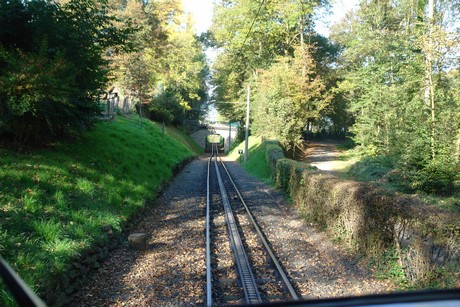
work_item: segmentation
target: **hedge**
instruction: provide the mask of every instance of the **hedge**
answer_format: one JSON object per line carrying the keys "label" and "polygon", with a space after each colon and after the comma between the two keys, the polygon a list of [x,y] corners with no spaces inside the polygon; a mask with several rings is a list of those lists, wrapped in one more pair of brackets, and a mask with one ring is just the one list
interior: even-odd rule
{"label": "hedge", "polygon": [[399,195],[365,183],[341,179],[321,171],[307,164],[285,158],[283,150],[276,142],[270,141],[266,148],[266,157],[275,183],[289,194],[295,207],[299,209],[306,219],[345,243],[349,247],[372,259],[382,259],[382,255],[396,255],[398,263],[405,276],[406,280],[413,284],[418,282],[423,284],[441,278],[440,272],[445,276],[450,276],[454,287],[460,287],[460,281],[455,276],[460,270],[459,260],[460,236],[460,215],[422,202],[414,197]]}

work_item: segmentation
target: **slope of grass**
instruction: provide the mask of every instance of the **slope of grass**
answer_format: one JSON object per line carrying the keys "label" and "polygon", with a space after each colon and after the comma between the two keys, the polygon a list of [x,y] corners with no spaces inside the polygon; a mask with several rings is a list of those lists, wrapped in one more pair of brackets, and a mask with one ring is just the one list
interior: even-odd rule
{"label": "slope of grass", "polygon": [[249,152],[249,156],[248,161],[244,162],[244,155],[239,155],[237,151],[241,149],[244,150],[244,141],[235,147],[229,152],[229,156],[234,160],[238,161],[242,161],[242,165],[246,170],[250,174],[267,183],[271,184],[273,181],[270,175],[270,169],[267,162],[266,157],[266,143],[261,141],[263,140],[259,137],[251,136],[250,135],[248,144]]}
{"label": "slope of grass", "polygon": [[[146,120],[140,128],[136,119],[119,117],[114,121],[100,123],[77,142],[57,144],[52,150],[43,150],[26,154],[21,154],[0,148],[0,253],[30,286],[41,295],[56,278],[65,273],[72,261],[84,250],[102,241],[107,240],[107,229],[114,232],[120,232],[125,222],[144,207],[144,200],[154,197],[159,188],[172,177],[172,169],[184,159],[194,155],[192,150],[167,134],[163,139],[161,128]],[[0,288],[0,306],[10,305],[11,301],[4,289]]]}
{"label": "slope of grass", "polygon": [[[196,142],[192,137],[181,130],[178,129],[174,127],[166,127],[165,135],[166,134],[168,134],[175,139],[180,142],[184,144],[197,155],[200,155],[204,153],[204,151]],[[162,124],[158,123],[156,123],[159,128],[162,129]]]}

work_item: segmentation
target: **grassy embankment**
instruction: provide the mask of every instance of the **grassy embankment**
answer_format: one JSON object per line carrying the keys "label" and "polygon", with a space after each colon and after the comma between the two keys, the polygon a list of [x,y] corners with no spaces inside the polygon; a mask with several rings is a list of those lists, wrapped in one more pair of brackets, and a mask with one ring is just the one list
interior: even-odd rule
{"label": "grassy embankment", "polygon": [[[126,222],[144,208],[145,201],[154,197],[160,187],[173,176],[173,170],[183,160],[194,155],[192,149],[182,143],[190,143],[190,139],[173,129],[167,127],[164,139],[161,126],[145,120],[140,128],[136,119],[117,117],[115,121],[98,123],[93,130],[83,135],[77,142],[56,144],[53,148],[23,154],[0,148],[0,253],[30,286],[42,296],[56,287],[55,282],[68,270],[70,265],[84,251],[107,240],[107,233],[120,233]],[[3,287],[0,287],[0,306],[10,305],[11,301]]]}
{"label": "grassy embankment", "polygon": [[270,169],[267,162],[266,157],[266,143],[264,143],[260,137],[250,136],[248,144],[249,154],[249,158],[247,162],[243,162],[244,156],[238,154],[238,150],[244,150],[244,142],[240,143],[229,152],[229,157],[235,160],[242,161],[242,165],[247,172],[265,182],[273,185],[273,180],[270,175]]}

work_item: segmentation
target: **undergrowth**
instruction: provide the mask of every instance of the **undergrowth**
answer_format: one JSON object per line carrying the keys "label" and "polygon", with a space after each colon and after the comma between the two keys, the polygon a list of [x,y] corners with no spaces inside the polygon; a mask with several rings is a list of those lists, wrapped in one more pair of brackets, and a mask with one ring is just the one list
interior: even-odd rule
{"label": "undergrowth", "polygon": [[407,290],[414,289],[413,285],[410,284],[405,275],[403,267],[399,264],[399,258],[396,249],[390,249],[383,253],[369,258],[368,262],[368,266],[376,269],[376,277],[380,279],[387,279],[392,281],[398,287],[402,290]]}
{"label": "undergrowth", "polygon": [[[344,177],[350,179],[358,181],[367,182],[395,192],[407,194],[417,194],[420,199],[424,201],[452,211],[460,212],[460,182],[454,183],[449,187],[446,194],[437,195],[434,193],[428,193],[422,190],[418,189],[411,185],[411,181],[407,178],[404,172],[398,169],[399,160],[394,157],[378,156],[372,157],[361,157],[359,161],[352,165]],[[425,181],[441,182],[441,179],[432,178],[427,175]]]}
{"label": "undergrowth", "polygon": [[[118,117],[114,121],[98,123],[92,131],[88,132],[76,142],[55,144],[53,149],[42,150],[21,154],[0,147],[0,254],[39,295],[43,294],[51,283],[61,275],[65,273],[72,261],[86,249],[107,239],[106,229],[120,234],[125,222],[144,207],[145,200],[154,197],[159,188],[173,176],[172,169],[186,158],[194,155],[190,149],[174,138],[185,139],[179,132],[170,129],[164,138],[160,127],[145,120],[141,128],[138,124],[137,119]],[[2,287],[0,293],[0,306],[6,306],[14,304]]]}

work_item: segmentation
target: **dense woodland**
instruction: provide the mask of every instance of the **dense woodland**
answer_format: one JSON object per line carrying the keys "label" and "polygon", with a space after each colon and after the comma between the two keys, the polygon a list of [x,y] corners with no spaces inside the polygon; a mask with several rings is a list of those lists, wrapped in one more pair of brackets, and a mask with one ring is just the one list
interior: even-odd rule
{"label": "dense woodland", "polygon": [[149,2],[116,0],[105,1],[93,0],[50,1],[38,0],[27,1],[15,0],[1,0],[0,5],[0,130],[2,137],[21,146],[46,144],[57,138],[71,136],[89,128],[96,119],[100,110],[97,106],[110,86],[116,86],[124,96],[128,96],[144,109],[155,120],[178,124],[185,118],[197,118],[203,111],[201,106],[207,98],[206,83],[207,67],[202,47],[194,33],[190,19],[181,9],[181,1],[162,0]]}
{"label": "dense woodland", "polygon": [[416,1],[412,0],[360,1],[359,6],[331,28],[330,38],[323,37],[314,31],[314,26],[330,3],[326,1],[301,1],[279,0],[265,1],[244,0],[240,1],[218,1],[215,11],[214,23],[208,37],[221,50],[213,68],[216,100],[229,103],[219,103],[220,110],[231,118],[242,119],[244,115],[245,88],[250,84],[252,93],[251,106],[252,133],[276,137],[287,149],[303,142],[300,136],[323,132],[334,137],[350,136],[364,154],[374,159],[383,160],[394,169],[389,175],[391,180],[399,182],[405,190],[444,194],[454,193],[459,180],[460,126],[459,24],[460,2],[452,0]]}
{"label": "dense woodland", "polygon": [[[331,1],[322,0],[220,0],[215,2],[213,23],[210,30],[200,36],[195,35],[190,16],[183,12],[180,0],[81,0],[43,1],[1,0],[0,5],[0,137],[19,148],[47,144],[58,138],[73,136],[91,127],[100,111],[98,104],[109,86],[117,86],[123,95],[131,97],[142,112],[154,120],[178,125],[185,119],[199,119],[203,114],[207,101],[213,101],[221,113],[229,119],[243,121],[247,86],[251,86],[251,133],[274,137],[287,149],[299,145],[305,136],[321,132],[333,137],[351,138],[367,156],[386,160],[394,170],[390,175],[395,180],[404,183],[406,190],[445,194],[453,193],[459,180],[460,130],[460,34],[459,25],[460,3],[455,0],[414,0],[360,1],[359,6],[333,25],[329,39],[315,32],[315,25],[331,7]],[[218,55],[211,68],[207,67],[204,47],[214,47]],[[214,97],[207,97],[209,75]]]}

